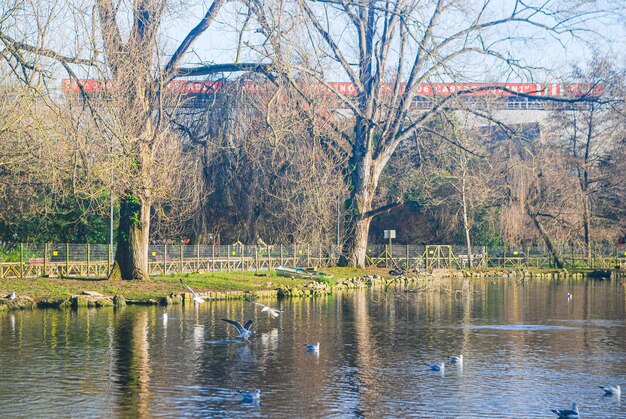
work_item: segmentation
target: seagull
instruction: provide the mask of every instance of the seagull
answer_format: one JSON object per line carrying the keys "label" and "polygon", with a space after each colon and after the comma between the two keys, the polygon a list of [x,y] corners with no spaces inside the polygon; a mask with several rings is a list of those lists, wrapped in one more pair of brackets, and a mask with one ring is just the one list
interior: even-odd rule
{"label": "seagull", "polygon": [[620,397],[621,395],[621,389],[620,385],[618,385],[614,387],[606,386],[599,386],[605,393],[605,395],[612,395]]}
{"label": "seagull", "polygon": [[567,299],[568,301],[572,300],[573,296],[569,291],[567,294]]}
{"label": "seagull", "polygon": [[556,414],[559,418],[578,418],[579,416],[579,411],[577,406],[576,402],[572,403],[572,409],[552,409],[551,411]]}
{"label": "seagull", "polygon": [[246,339],[250,336],[256,334],[256,332],[250,330],[251,324],[252,326],[253,321],[252,319],[248,320],[244,326],[240,325],[242,324],[237,321],[228,319],[220,319],[222,320],[233,325],[238,331],[240,334],[236,337]]}
{"label": "seagull", "polygon": [[194,302],[200,304],[205,302],[205,300],[200,297],[196,294],[194,290],[185,283],[182,278],[179,278],[180,282],[192,293]]}
{"label": "seagull", "polygon": [[463,362],[463,356],[462,354],[458,356],[450,356],[450,363],[453,364],[462,364]]}
{"label": "seagull", "polygon": [[13,292],[10,294],[5,296],[5,298],[9,300],[13,300],[17,299],[17,294],[14,292]]}
{"label": "seagull", "polygon": [[253,392],[248,392],[240,390],[239,393],[243,399],[241,400],[244,402],[248,402],[248,403],[257,401],[260,399],[260,395],[261,391],[257,389]]}
{"label": "seagull", "polygon": [[275,318],[279,317],[279,314],[283,312],[283,310],[275,308],[270,307],[260,303],[248,300],[246,300],[252,303],[261,307],[263,307],[261,311],[263,312],[267,312],[267,313]]}
{"label": "seagull", "polygon": [[304,344],[305,348],[306,346],[306,351],[309,352],[319,353],[320,346],[320,342],[316,342],[315,344]]}
{"label": "seagull", "polygon": [[443,372],[445,368],[445,364],[446,363],[442,362],[438,364],[427,364],[432,371],[439,371]]}

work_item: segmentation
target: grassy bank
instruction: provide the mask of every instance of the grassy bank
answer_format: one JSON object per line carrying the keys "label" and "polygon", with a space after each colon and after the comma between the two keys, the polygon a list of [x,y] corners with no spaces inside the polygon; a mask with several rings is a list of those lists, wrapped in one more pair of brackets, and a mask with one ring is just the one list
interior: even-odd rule
{"label": "grassy bank", "polygon": [[[179,294],[186,291],[179,281],[181,277],[198,293],[233,291],[255,291],[272,290],[282,287],[303,287],[308,280],[287,278],[275,275],[275,271],[260,273],[268,276],[255,276],[254,272],[230,272],[183,274],[152,277],[149,281],[113,281],[89,278],[79,279],[46,278],[26,279],[6,279],[0,280],[0,297],[15,292],[19,295],[28,296],[36,301],[45,300],[54,300],[79,294],[85,291],[94,291],[104,295],[122,295],[128,299],[147,299],[163,297],[172,294]],[[374,274],[385,274],[385,269],[330,268],[323,270],[337,279]]]}

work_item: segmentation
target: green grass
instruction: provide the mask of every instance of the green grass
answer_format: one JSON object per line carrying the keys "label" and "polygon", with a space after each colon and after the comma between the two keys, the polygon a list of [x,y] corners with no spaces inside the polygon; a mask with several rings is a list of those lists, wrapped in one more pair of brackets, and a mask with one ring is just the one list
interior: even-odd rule
{"label": "green grass", "polygon": [[[147,281],[115,281],[91,279],[71,279],[49,278],[19,279],[6,279],[0,280],[0,296],[6,295],[14,291],[18,294],[28,296],[36,300],[64,298],[79,294],[83,291],[94,291],[106,295],[122,295],[128,299],[145,299],[162,297],[172,294],[183,293],[185,289],[179,281],[181,277],[196,291],[202,293],[210,291],[220,292],[229,291],[253,291],[270,290],[287,286],[301,288],[308,280],[275,276],[275,270],[266,276],[255,276],[253,272],[231,272],[184,274],[171,274],[153,277]],[[331,268],[322,271],[331,275],[336,279],[373,274],[385,274],[385,269]]]}

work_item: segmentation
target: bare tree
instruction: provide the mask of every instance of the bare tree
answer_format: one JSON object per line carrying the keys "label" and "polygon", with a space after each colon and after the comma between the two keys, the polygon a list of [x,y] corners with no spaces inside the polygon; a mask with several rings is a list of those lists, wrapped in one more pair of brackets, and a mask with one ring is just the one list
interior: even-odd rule
{"label": "bare tree", "polygon": [[[291,63],[291,70],[283,74],[292,86],[300,86],[298,78],[303,74],[315,78],[337,97],[341,107],[352,114],[351,130],[341,132],[351,145],[348,167],[345,174],[349,189],[346,251],[347,261],[356,266],[364,266],[368,232],[372,218],[401,201],[379,202],[377,193],[381,174],[400,143],[413,136],[443,109],[449,106],[456,97],[477,91],[471,88],[448,92],[443,96],[432,95],[429,109],[416,111],[413,106],[415,97],[434,87],[429,83],[452,81],[468,82],[477,76],[471,69],[482,56],[501,77],[523,77],[532,79],[531,67],[525,64],[520,49],[510,48],[518,42],[530,42],[530,32],[541,32],[558,40],[566,36],[583,36],[576,31],[589,19],[604,12],[583,2],[571,1],[566,8],[561,2],[535,2],[510,1],[504,5],[500,2],[428,1],[400,0],[382,2],[374,1],[344,2],[299,0],[296,9],[289,4],[278,11],[273,3],[255,9],[260,21],[265,22],[287,15],[300,24],[271,32],[274,39],[282,37],[271,45],[276,62]],[[327,82],[331,73],[350,82],[349,92]]]}
{"label": "bare tree", "polygon": [[[172,148],[171,124],[172,110],[166,107],[166,87],[172,79],[181,75],[194,75],[193,71],[183,67],[185,56],[195,42],[212,25],[225,0],[214,0],[206,10],[203,17],[171,52],[165,51],[159,38],[166,15],[167,2],[163,0],[142,0],[126,1],[101,0],[88,7],[81,3],[66,8],[53,1],[40,3],[15,2],[13,24],[0,26],[0,38],[14,65],[45,71],[39,65],[48,61],[60,63],[81,93],[90,119],[97,128],[97,133],[109,142],[109,160],[119,181],[111,184],[119,198],[120,216],[115,266],[113,275],[126,279],[148,279],[147,249],[149,237],[151,209],[167,189],[168,184],[159,182],[171,173],[169,165]],[[58,19],[69,19],[77,24],[68,35],[77,39],[75,48],[55,44],[54,29]],[[102,82],[98,97],[89,94],[79,78],[80,74],[96,75]],[[246,70],[251,65],[235,64],[204,66],[203,73]],[[21,13],[35,16],[35,25],[21,19]]]}

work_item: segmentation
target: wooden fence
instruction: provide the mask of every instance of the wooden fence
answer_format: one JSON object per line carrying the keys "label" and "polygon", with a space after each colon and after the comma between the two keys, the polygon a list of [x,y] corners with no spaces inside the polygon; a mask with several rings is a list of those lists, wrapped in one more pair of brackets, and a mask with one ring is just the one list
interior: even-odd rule
{"label": "wooden fence", "polygon": [[[149,267],[151,275],[179,274],[197,272],[242,271],[268,271],[280,266],[326,268],[337,264],[340,253],[336,246],[304,245],[278,245],[262,246],[237,244],[233,245],[149,245]],[[394,269],[405,269],[411,271],[429,271],[435,269],[499,268],[514,269],[555,267],[551,257],[539,248],[518,250],[475,247],[471,256],[463,246],[441,245],[370,245],[367,250],[366,265]],[[20,244],[10,255],[13,260],[0,261],[0,278],[73,277],[106,277],[111,270],[112,252],[108,245],[84,244]],[[590,259],[580,252],[572,249],[570,253],[562,252],[561,257],[567,268],[626,269],[626,249],[614,249],[595,252]]]}

